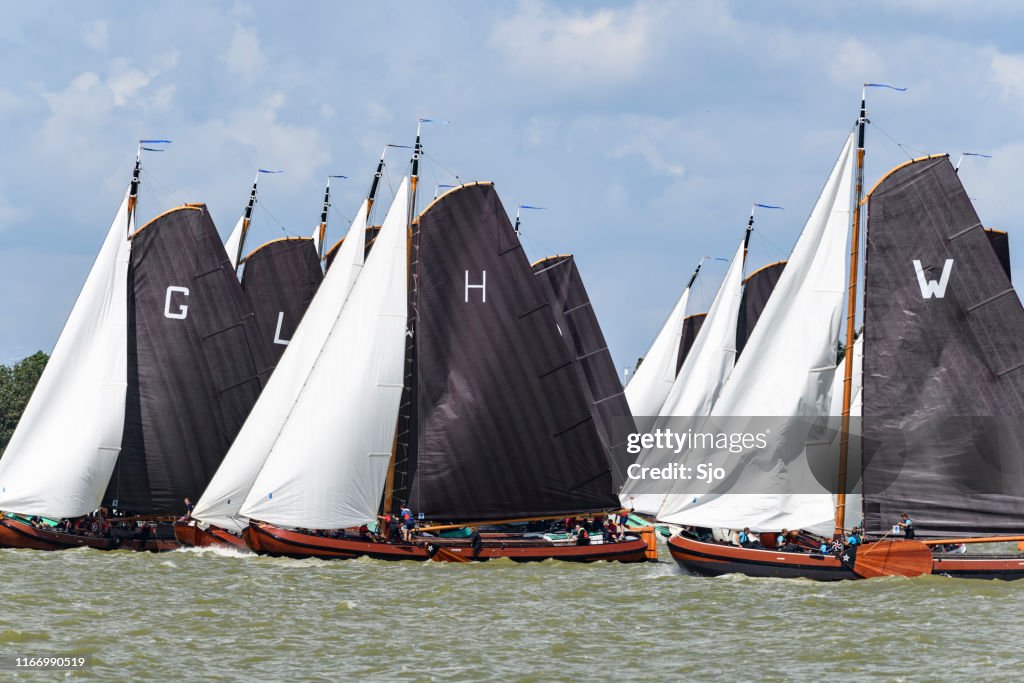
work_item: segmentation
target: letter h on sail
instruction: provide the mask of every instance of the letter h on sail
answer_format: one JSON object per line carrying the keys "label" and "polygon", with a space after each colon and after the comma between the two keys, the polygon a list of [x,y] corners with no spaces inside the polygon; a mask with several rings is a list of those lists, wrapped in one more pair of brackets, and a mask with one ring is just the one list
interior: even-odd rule
{"label": "letter h on sail", "polygon": [[934,297],[939,299],[944,298],[949,279],[954,261],[954,259],[946,259],[943,268],[939,281],[931,280],[926,280],[925,273],[920,260],[915,259],[913,262],[921,292],[922,298],[926,299]]}
{"label": "letter h on sail", "polygon": [[482,271],[482,280],[481,284],[470,284],[469,271],[465,270],[465,302],[468,303],[469,299],[469,289],[481,289],[481,299],[482,303],[486,303],[486,270]]}

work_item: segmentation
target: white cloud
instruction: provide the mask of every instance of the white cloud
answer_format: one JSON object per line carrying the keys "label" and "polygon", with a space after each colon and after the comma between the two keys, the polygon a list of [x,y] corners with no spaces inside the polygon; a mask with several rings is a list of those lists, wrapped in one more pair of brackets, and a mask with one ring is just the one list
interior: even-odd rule
{"label": "white cloud", "polygon": [[503,53],[511,68],[529,77],[576,86],[625,83],[643,69],[651,55],[651,35],[663,13],[659,6],[643,3],[620,9],[601,9],[591,12],[568,10],[536,1],[522,3],[516,13],[497,22],[490,35],[489,44]]}
{"label": "white cloud", "polygon": [[221,57],[232,74],[250,82],[257,80],[264,72],[267,62],[261,47],[256,29],[235,25],[231,42],[227,49]]}
{"label": "white cloud", "polygon": [[840,44],[829,66],[829,75],[834,83],[845,85],[874,80],[884,73],[884,62],[875,50],[856,38],[848,38]]}
{"label": "white cloud", "polygon": [[1005,99],[1024,99],[1024,55],[995,53],[991,60],[991,79],[996,85]]}
{"label": "white cloud", "polygon": [[80,30],[80,37],[85,45],[95,51],[100,52],[104,52],[108,49],[109,35],[108,23],[104,20],[94,20],[84,23]]}

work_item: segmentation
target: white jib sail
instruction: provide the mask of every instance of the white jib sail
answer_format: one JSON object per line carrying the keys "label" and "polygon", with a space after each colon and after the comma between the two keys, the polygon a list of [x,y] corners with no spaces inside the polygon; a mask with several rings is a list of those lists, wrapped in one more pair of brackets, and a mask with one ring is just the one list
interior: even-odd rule
{"label": "white jib sail", "polygon": [[[704,322],[674,382],[655,423],[656,428],[669,427],[680,433],[689,428],[699,427],[712,408],[735,363],[737,323],[742,294],[745,251],[745,240],[742,240]],[[636,479],[628,479],[619,496],[622,504],[644,514],[656,514],[660,508],[665,492],[665,482]],[[677,456],[665,450],[647,449],[638,456],[637,461],[643,467],[663,467]]]}
{"label": "white jib sail", "polygon": [[50,357],[49,361],[0,463],[0,510],[52,518],[77,517],[98,508],[120,450],[124,419],[127,381],[127,284],[130,249],[129,234],[135,231],[134,218],[129,218],[127,193]]}
{"label": "white jib sail", "polygon": [[195,506],[193,517],[203,523],[238,531],[243,530],[248,520],[239,513],[242,504],[316,365],[318,359],[328,340],[363,266],[365,243],[367,206],[364,201],[353,222],[331,268],[327,273],[263,391],[210,483]]}
{"label": "white jib sail", "polygon": [[801,529],[828,522],[834,516],[833,499],[827,484],[817,480],[815,463],[809,462],[807,444],[820,437],[812,432],[830,408],[836,349],[846,289],[846,249],[849,232],[853,165],[853,137],[851,133],[793,251],[792,256],[749,339],[705,426],[714,432],[715,416],[734,417],[726,423],[730,432],[742,429],[739,418],[774,416],[786,418],[765,449],[748,449],[737,453],[705,451],[686,454],[725,469],[726,477],[714,491],[698,496],[678,492],[688,484],[675,482],[658,515],[659,519],[677,524],[736,529],[748,526],[755,530]]}
{"label": "white jib sail", "polygon": [[225,247],[233,268],[237,269],[238,265],[238,251],[242,236],[243,231],[244,217],[240,217],[225,243]]}
{"label": "white jib sail", "polygon": [[404,179],[364,267],[297,401],[242,507],[243,515],[282,526],[327,529],[355,526],[375,520],[382,494],[391,454],[403,382],[405,344],[407,324],[407,251],[408,179]]}
{"label": "white jib sail", "polygon": [[[312,233],[313,247],[317,254],[321,253],[320,252],[320,227],[318,224]],[[365,217],[364,219],[364,225],[365,223]]]}
{"label": "white jib sail", "polygon": [[632,415],[639,417],[653,417],[659,415],[662,407],[671,390],[676,377],[676,367],[684,316],[691,288],[687,287],[683,292],[668,318],[663,325],[639,367],[625,388],[625,393]]}

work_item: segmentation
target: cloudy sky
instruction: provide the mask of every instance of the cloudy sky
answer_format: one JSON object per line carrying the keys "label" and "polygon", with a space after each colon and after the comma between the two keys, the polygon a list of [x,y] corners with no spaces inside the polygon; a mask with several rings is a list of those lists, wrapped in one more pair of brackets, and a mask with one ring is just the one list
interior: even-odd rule
{"label": "cloudy sky", "polygon": [[[1024,215],[1024,12],[1016,2],[967,3],[914,1],[842,3],[798,2],[527,2],[509,2],[270,3],[10,3],[0,30],[0,292],[0,363],[52,348],[127,184],[139,137],[171,137],[168,152],[147,156],[139,222],[181,201],[205,201],[223,235],[237,220],[257,166],[284,169],[284,174],[263,177],[251,245],[284,234],[308,234],[318,218],[325,175],[348,175],[336,187],[329,241],[337,240],[364,194],[384,143],[411,143],[417,116],[449,119],[452,125],[425,129],[425,187],[462,180],[493,180],[510,213],[519,202],[551,207],[525,216],[524,243],[530,259],[566,252],[575,253],[619,367],[642,355],[701,255],[731,256],[753,201],[782,204],[786,210],[760,214],[747,271],[787,255],[855,118],[862,81],[882,81],[908,87],[908,92],[871,91],[867,176],[869,185],[891,166],[922,153],[975,151],[994,157],[965,161],[960,174],[986,225],[1010,229],[1016,281],[1024,283],[1024,236],[1015,231]],[[710,302],[726,264],[708,264],[693,311]],[[407,166],[405,149],[389,157],[392,185]]]}

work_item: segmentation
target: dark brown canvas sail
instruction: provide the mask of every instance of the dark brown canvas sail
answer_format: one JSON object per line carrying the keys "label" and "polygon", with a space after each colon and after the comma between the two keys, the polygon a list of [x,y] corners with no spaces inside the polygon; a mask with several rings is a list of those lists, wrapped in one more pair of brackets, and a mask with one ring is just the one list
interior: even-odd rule
{"label": "dark brown canvas sail", "polygon": [[684,318],[681,332],[676,365],[677,376],[704,323],[707,313],[698,313]]}
{"label": "dark brown canvas sail", "polygon": [[262,389],[262,380],[271,367],[254,320],[222,242],[204,205],[187,205],[161,215],[139,230],[133,238],[128,280],[128,383],[122,447],[103,504],[139,514],[184,512],[183,497],[197,498],[208,484]]}
{"label": "dark brown canvas sail", "polygon": [[492,184],[469,184],[441,196],[421,215],[412,263],[415,351],[412,434],[413,447],[404,465],[410,507],[434,520],[467,521],[567,514],[616,507],[612,476],[596,423],[572,358],[559,331],[552,307],[533,272]]}
{"label": "dark brown canvas sail", "polygon": [[[615,418],[632,419],[621,382],[590,299],[572,255],[560,255],[547,258],[533,264],[533,269],[548,298],[560,332],[578,372],[581,385],[586,394],[612,469],[613,483],[617,490],[625,481],[626,469],[636,458],[626,452],[626,442],[620,438],[635,429],[624,428],[621,423],[616,431],[612,423]],[[614,437],[618,432],[619,440]]]}
{"label": "dark brown canvas sail", "polygon": [[1007,232],[999,230],[986,228],[985,232],[1008,278],[1012,280],[1009,241]]}
{"label": "dark brown canvas sail", "polygon": [[784,260],[764,266],[747,277],[744,284],[737,324],[737,332],[736,345],[738,358],[745,346],[758,320],[786,265]]}
{"label": "dark brown canvas sail", "polygon": [[1024,532],[1024,310],[947,156],[922,159],[893,170],[869,196],[865,290],[865,333],[863,390],[865,519],[868,530],[887,531],[905,511],[913,521],[919,536],[978,535]]}
{"label": "dark brown canvas sail", "polygon": [[245,258],[241,284],[255,317],[260,335],[270,352],[271,362],[276,365],[322,281],[323,277],[313,240],[309,238],[287,238],[272,241],[257,248]]}
{"label": "dark brown canvas sail", "polygon": [[[364,259],[368,255],[372,246],[373,242],[382,227],[381,226],[370,226],[366,228]],[[337,255],[339,250],[345,239],[344,236],[330,248],[324,256],[325,270],[329,270],[333,262]]]}

